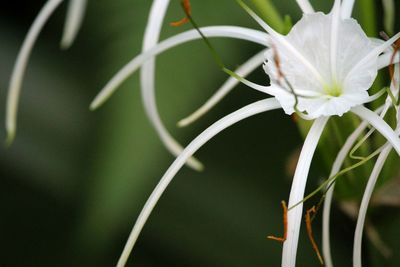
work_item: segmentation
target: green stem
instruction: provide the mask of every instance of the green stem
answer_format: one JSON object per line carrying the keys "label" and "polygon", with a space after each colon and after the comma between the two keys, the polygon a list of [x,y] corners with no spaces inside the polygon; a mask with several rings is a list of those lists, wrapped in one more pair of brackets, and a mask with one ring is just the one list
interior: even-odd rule
{"label": "green stem", "polygon": [[283,32],[285,28],[285,24],[283,18],[276,8],[274,4],[269,0],[251,0],[252,3],[255,7],[260,13],[263,19],[273,28],[278,32],[282,33]]}
{"label": "green stem", "polygon": [[376,12],[376,7],[375,0],[360,0],[356,3],[358,3],[358,8],[360,11],[360,22],[368,36],[372,36],[376,37],[377,35],[377,25]]}

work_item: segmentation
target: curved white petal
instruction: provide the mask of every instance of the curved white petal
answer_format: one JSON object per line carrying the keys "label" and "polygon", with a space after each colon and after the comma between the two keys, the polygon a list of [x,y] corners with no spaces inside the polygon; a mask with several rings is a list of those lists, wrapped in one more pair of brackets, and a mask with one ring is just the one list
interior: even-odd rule
{"label": "curved white petal", "polygon": [[384,13],[384,27],[388,34],[392,34],[394,30],[395,19],[395,15],[396,7],[394,1],[395,0],[382,0],[382,2]]}
{"label": "curved white petal", "polygon": [[74,41],[81,26],[84,16],[87,4],[87,0],[69,0],[68,10],[67,12],[64,30],[61,42],[61,48],[67,49],[71,46]]}
{"label": "curved white petal", "polygon": [[141,231],[152,211],[162,194],[176,174],[185,163],[187,159],[193,155],[199,148],[221,131],[241,120],[259,113],[280,108],[279,103],[273,98],[259,101],[244,107],[224,117],[209,127],[190,143],[168,169],[154,190],[144,206],[130,234],[117,266],[120,267],[125,266],[126,262],[137,239]]}
{"label": "curved white petal", "polygon": [[[192,123],[198,119],[206,113],[225,97],[240,81],[233,77],[229,77],[225,83],[219,88],[209,100],[193,113],[187,117],[179,121],[178,124],[179,127],[183,127],[187,126]],[[264,61],[264,53],[268,50],[263,50],[252,57],[248,60],[235,71],[235,73],[242,77],[245,77],[253,71],[258,67],[261,66]]]}
{"label": "curved white petal", "polygon": [[17,57],[11,77],[7,99],[6,116],[7,143],[11,143],[15,137],[18,103],[23,78],[26,68],[29,57],[36,40],[44,25],[57,7],[64,1],[62,0],[48,0],[40,11],[30,28]]}
{"label": "curved white petal", "polygon": [[[388,143],[386,143],[384,148],[381,152],[377,160],[369,178],[361,203],[358,215],[355,233],[354,237],[353,250],[353,267],[361,267],[362,261],[361,253],[363,232],[366,215],[368,208],[369,202],[371,198],[377,180],[380,174],[388,156],[391,151],[393,147]],[[394,81],[391,84],[391,89],[393,94],[397,95],[399,90],[398,85],[399,76],[398,78],[399,71],[399,67],[400,66],[396,65],[395,72],[396,72]],[[388,97],[383,110],[381,117],[383,117],[388,110],[392,103],[389,96]],[[399,126],[399,117],[397,117],[397,126],[396,133],[399,134],[400,127]]]}
{"label": "curved white petal", "polygon": [[[382,69],[388,67],[391,62],[391,57],[392,59],[393,52],[387,52],[379,56],[378,61],[378,69]],[[398,63],[399,63],[400,59],[400,52],[397,52],[395,56],[394,57],[394,61],[392,62],[393,64]]]}
{"label": "curved white petal", "polygon": [[[326,194],[323,207],[322,238],[322,248],[325,264],[328,267],[333,267],[333,263],[331,254],[330,243],[330,214],[331,206],[333,198],[333,194],[335,186],[335,181],[334,181],[328,185],[329,189]],[[342,147],[339,152],[334,161],[329,177],[332,177],[337,174],[340,170],[346,157],[359,137],[363,134],[369,123],[367,121],[363,121],[353,132],[347,139]],[[387,102],[386,104],[382,106],[375,110],[376,113],[380,114],[381,117],[384,117],[390,107],[391,103]]]}
{"label": "curved white petal", "polygon": [[[303,200],[308,175],[312,159],[321,135],[329,117],[322,117],[315,120],[307,136],[302,149],[297,165],[291,188],[289,200],[289,208]],[[294,267],[296,264],[296,258],[298,241],[302,217],[303,203],[288,211],[288,219],[287,238],[283,246],[282,263],[282,267]]]}
{"label": "curved white petal", "polygon": [[340,10],[340,6],[341,8],[340,1],[342,0],[335,0],[334,5],[332,9],[331,30],[330,43],[330,60],[332,81],[336,83],[338,82],[337,79],[337,61],[339,37],[339,28],[341,19]]}
{"label": "curved white petal", "polygon": [[353,267],[362,267],[361,261],[361,257],[362,239],[365,220],[366,214],[368,209],[368,205],[374,189],[377,180],[385,163],[388,156],[392,149],[391,145],[387,144],[380,154],[375,164],[371,174],[368,181],[367,186],[364,192],[358,215],[355,233],[353,246]]}
{"label": "curved white petal", "polygon": [[[262,19],[247,6],[243,2],[239,2],[242,6],[247,12],[265,31],[269,33],[271,37],[271,41],[276,42],[277,47],[279,51],[284,51],[284,54],[289,54],[293,59],[297,59],[298,63],[304,66],[307,71],[319,82],[322,84],[324,83],[324,80],[320,73],[310,61],[294,46],[292,42],[277,32],[273,29]],[[289,35],[292,33],[294,28],[299,27],[297,23],[292,29]]]}
{"label": "curved white petal", "polygon": [[345,18],[350,18],[352,13],[355,1],[356,0],[343,0],[341,11],[342,18],[347,19]]}
{"label": "curved white petal", "polygon": [[[192,40],[200,39],[201,37],[197,30],[194,29],[174,36],[160,43],[156,46],[146,52],[139,55],[132,60],[127,64],[110,80],[93,101],[90,106],[92,110],[97,108],[107,100],[123,81],[124,81],[142,65],[147,60],[171,48]],[[210,38],[215,37],[221,37],[241,39],[260,44],[264,46],[266,45],[269,38],[267,34],[263,32],[241,27],[231,26],[213,26],[209,27],[205,27],[200,29],[204,35]]]}
{"label": "curved white petal", "polygon": [[307,14],[312,13],[314,13],[314,10],[312,6],[308,0],[296,0],[296,1],[303,13]]}
{"label": "curved white petal", "polygon": [[[146,62],[144,62],[141,68],[140,76],[142,97],[146,113],[164,145],[174,156],[178,156],[182,152],[183,148],[169,133],[162,122],[157,109],[155,97],[155,58],[151,58]],[[154,0],[149,15],[148,23],[145,31],[143,45],[143,52],[145,52],[153,47],[158,43],[159,37],[167,8],[169,4],[169,0]],[[188,159],[187,164],[194,169],[199,171],[203,169],[203,165],[193,157]]]}
{"label": "curved white petal", "polygon": [[400,140],[399,136],[395,132],[383,119],[374,112],[362,106],[359,106],[352,109],[353,114],[354,113],[362,119],[370,123],[376,130],[382,134],[393,147],[400,156]]}
{"label": "curved white petal", "polygon": [[347,75],[345,81],[357,71],[363,68],[363,66],[375,61],[381,53],[382,53],[392,45],[396,40],[400,38],[400,33],[397,33],[397,34],[390,38],[390,39],[374,49],[362,58],[358,63],[354,65]]}
{"label": "curved white petal", "polygon": [[[333,263],[331,254],[330,243],[330,214],[331,206],[335,184],[334,180],[333,182],[328,185],[329,189],[326,193],[323,208],[323,222],[322,226],[323,231],[322,242],[322,250],[324,258],[325,264],[328,267],[333,267]],[[357,128],[347,139],[345,143],[342,147],[337,156],[333,164],[329,177],[332,177],[337,174],[340,170],[348,154],[357,140],[361,136],[368,125],[368,123],[364,121]]]}

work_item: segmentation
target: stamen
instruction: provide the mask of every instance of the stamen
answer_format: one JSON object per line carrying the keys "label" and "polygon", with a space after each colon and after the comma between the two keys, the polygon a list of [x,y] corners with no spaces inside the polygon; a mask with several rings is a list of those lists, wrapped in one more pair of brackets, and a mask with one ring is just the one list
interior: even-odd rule
{"label": "stamen", "polygon": [[[391,81],[393,82],[395,87],[397,87],[396,81],[394,79],[394,63],[395,57],[397,53],[400,49],[400,37],[399,39],[395,41],[392,45],[393,49],[394,49],[392,55],[390,59],[389,68],[389,72]],[[390,39],[390,38],[384,31],[380,32],[381,37],[386,41]]]}
{"label": "stamen", "polygon": [[191,17],[192,13],[190,2],[190,0],[182,0],[181,3],[182,6],[185,12],[186,16],[180,20],[175,22],[171,22],[170,25],[174,27],[178,27],[183,25],[189,22]]}
{"label": "stamen", "polygon": [[271,236],[267,236],[268,239],[274,240],[282,243],[286,241],[287,235],[288,217],[287,215],[288,211],[287,206],[285,201],[281,201],[281,203],[283,211],[283,222],[284,230],[283,237],[278,237],[270,235]]}
{"label": "stamen", "polygon": [[306,213],[305,218],[307,233],[312,246],[322,266],[323,264],[324,266],[324,262],[319,250],[319,249],[314,239],[312,229],[312,221],[311,214],[314,215],[315,215],[317,211],[314,205],[313,207],[307,210]]}
{"label": "stamen", "polygon": [[281,68],[280,58],[277,50],[274,44],[271,44],[271,48],[273,52],[273,58],[278,74],[278,84],[282,86],[282,88],[284,88],[281,84],[281,79],[283,79],[288,87],[289,87],[290,91],[293,95],[295,100],[294,108],[295,112],[301,116],[302,112],[298,110],[298,95],[295,93],[294,89],[284,74]]}
{"label": "stamen", "polygon": [[273,44],[271,44],[271,48],[273,52],[273,58],[276,68],[278,72],[278,79],[277,81],[280,86],[281,84],[281,80],[284,76],[282,71],[281,68],[280,59],[278,53],[278,52],[275,45]]}

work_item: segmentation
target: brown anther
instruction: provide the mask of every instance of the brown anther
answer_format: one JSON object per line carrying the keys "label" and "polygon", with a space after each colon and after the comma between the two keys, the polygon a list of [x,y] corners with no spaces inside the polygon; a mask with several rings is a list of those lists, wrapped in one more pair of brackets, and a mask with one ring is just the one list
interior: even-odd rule
{"label": "brown anther", "polygon": [[266,237],[269,239],[284,243],[286,241],[287,237],[287,226],[288,222],[287,217],[288,209],[285,201],[281,201],[281,203],[283,211],[283,220],[284,232],[283,237],[269,236]]}
{"label": "brown anther", "polygon": [[314,205],[313,207],[307,210],[306,213],[305,218],[307,233],[312,246],[322,266],[323,264],[324,266],[324,262],[318,247],[314,239],[312,230],[312,226],[311,222],[312,222],[311,216],[315,214],[317,211]]}
{"label": "brown anther", "polygon": [[292,121],[296,123],[298,122],[300,117],[295,113],[294,112],[291,116]]}
{"label": "brown anther", "polygon": [[[395,57],[397,53],[400,49],[400,38],[399,38],[392,44],[393,50],[394,48],[392,55],[390,59],[389,68],[390,80],[394,82],[395,83],[394,76],[394,63]],[[381,37],[385,40],[389,40],[390,39],[388,35],[384,32],[380,32]],[[397,85],[398,84],[394,84],[395,87],[397,87]]]}
{"label": "brown anther", "polygon": [[182,0],[181,3],[184,10],[186,14],[186,16],[180,20],[175,22],[171,22],[170,25],[174,27],[178,27],[183,25],[190,21],[191,14],[192,14],[190,2],[189,0]]}
{"label": "brown anther", "polygon": [[271,44],[271,48],[273,52],[273,57],[275,65],[277,70],[278,78],[278,84],[281,85],[281,80],[284,76],[284,75],[281,69],[281,65],[279,56],[276,48],[274,44]]}
{"label": "brown anther", "polygon": [[[400,39],[399,39],[393,44],[394,50],[390,60],[389,67],[389,72],[391,81],[395,82],[394,77],[394,63],[395,57],[397,53],[400,49]],[[398,85],[394,84],[395,87],[398,87],[396,86]]]}

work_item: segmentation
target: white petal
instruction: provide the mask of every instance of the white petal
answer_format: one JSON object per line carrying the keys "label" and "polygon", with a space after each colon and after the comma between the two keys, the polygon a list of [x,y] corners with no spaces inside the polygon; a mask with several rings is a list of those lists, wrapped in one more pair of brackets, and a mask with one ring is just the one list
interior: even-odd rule
{"label": "white petal", "polygon": [[352,13],[355,1],[356,0],[343,0],[342,9],[341,8],[342,14],[342,18],[347,19],[345,18],[350,18]]}
{"label": "white petal", "polygon": [[314,13],[314,10],[312,6],[308,0],[296,0],[296,1],[301,9],[303,13],[307,14],[312,13]]}
{"label": "white petal", "polygon": [[70,47],[74,41],[81,26],[84,16],[87,4],[87,0],[69,0],[69,4],[65,23],[63,35],[61,43],[61,48],[66,49]]}
{"label": "white petal", "polygon": [[381,45],[377,47],[364,56],[358,63],[354,65],[347,75],[347,76],[345,80],[346,83],[346,80],[353,76],[356,76],[360,69],[363,69],[365,65],[371,64],[371,62],[375,62],[380,54],[382,53],[393,44],[396,40],[400,38],[400,33],[398,33],[392,37],[387,41]]}
{"label": "white petal", "polygon": [[[330,212],[333,195],[335,184],[334,180],[332,183],[328,185],[329,189],[326,193],[323,208],[323,236],[322,240],[323,240],[322,250],[324,258],[325,264],[328,267],[333,267],[333,265],[330,247]],[[333,164],[329,177],[335,176],[340,170],[348,154],[357,140],[364,132],[368,125],[368,123],[364,121],[357,128],[347,139],[345,143],[340,150]]]}
{"label": "white petal", "polygon": [[277,109],[281,106],[279,104],[274,98],[259,101],[244,107],[232,113],[221,119],[212,125],[203,132],[189,144],[169,168],[161,179],[144,206],[130,234],[118,263],[117,267],[125,266],[126,262],[137,239],[141,231],[152,211],[162,194],[176,174],[185,163],[187,159],[193,155],[196,151],[217,134],[223,130],[239,121],[256,114],[270,110]]}
{"label": "white petal", "polygon": [[7,102],[6,117],[7,143],[11,143],[15,137],[16,129],[16,121],[17,117],[18,101],[22,84],[23,77],[25,72],[28,60],[32,49],[36,41],[38,36],[42,29],[44,25],[57,7],[61,4],[63,0],[48,0],[40,11],[30,28],[17,57],[11,77],[8,94]]}
{"label": "white petal", "polygon": [[337,57],[338,53],[339,33],[339,28],[341,20],[340,11],[340,0],[335,0],[334,5],[332,9],[331,29],[330,48],[330,57],[331,73],[332,77],[331,78],[333,82],[337,82]]}
{"label": "white petal", "polygon": [[394,2],[394,0],[382,0],[383,7],[384,11],[384,27],[386,31],[390,34],[392,34],[394,30],[395,16],[395,12],[396,8]]}
{"label": "white petal", "polygon": [[[186,32],[176,35],[160,43],[155,47],[139,55],[133,59],[127,64],[110,80],[93,101],[90,106],[92,110],[97,108],[105,102],[114,92],[120,85],[124,81],[140,67],[147,60],[171,48],[189,41],[202,38],[196,30],[191,30]],[[266,45],[269,36],[263,32],[258,31],[241,27],[231,26],[212,26],[200,29],[205,36],[210,38],[215,37],[221,37],[241,39],[256,43],[263,45]]]}
{"label": "white petal", "polygon": [[[142,98],[147,115],[165,146],[174,156],[178,156],[182,152],[183,148],[169,133],[163,124],[159,115],[158,112],[155,99],[155,59],[153,58],[143,63],[140,74]],[[143,45],[143,53],[156,45],[158,41],[167,8],[169,4],[169,0],[154,0],[149,15],[148,23],[145,31]],[[193,157],[188,159],[187,164],[194,169],[199,171],[203,169],[202,164]]]}
{"label": "white petal", "polygon": [[392,149],[392,147],[388,143],[380,154],[378,158],[371,174],[368,181],[367,186],[364,192],[358,215],[355,233],[354,239],[353,256],[353,267],[360,267],[362,266],[361,262],[361,258],[362,238],[365,220],[366,214],[368,209],[368,205],[374,189],[377,180],[380,174],[388,156]]}
{"label": "white petal", "polygon": [[[303,66],[305,70],[313,76],[316,80],[322,84],[324,83],[323,77],[322,77],[317,69],[298,49],[299,48],[289,40],[282,35],[278,33],[273,29],[266,23],[256,14],[247,6],[243,3],[239,2],[242,6],[255,21],[266,31],[270,34],[272,41],[276,42],[276,44],[272,44],[277,46],[282,57],[288,56],[292,59],[296,59],[299,67]],[[292,29],[288,36],[296,30],[293,30],[297,27],[300,27],[298,22]],[[307,16],[308,15],[304,15],[303,18]]]}
{"label": "white petal", "polygon": [[376,130],[382,134],[393,147],[400,156],[400,139],[398,135],[394,131],[384,120],[375,113],[368,109],[362,106],[359,106],[352,109],[352,112],[359,116],[362,120],[368,121]]}
{"label": "white petal", "polygon": [[[308,175],[312,159],[321,135],[329,117],[321,117],[314,122],[306,138],[298,162],[292,184],[289,200],[289,208],[303,200]],[[288,221],[287,238],[283,246],[282,263],[282,267],[294,267],[296,264],[296,257],[298,241],[302,216],[303,204],[299,204],[298,206],[288,211]]]}
{"label": "white petal", "polygon": [[[229,77],[227,81],[219,88],[209,100],[193,113],[187,117],[183,119],[178,122],[178,126],[184,127],[192,123],[198,119],[206,113],[225,97],[240,81],[233,77]],[[266,50],[263,50],[248,60],[235,71],[240,77],[245,77],[253,71],[258,67],[264,62],[264,54]]]}
{"label": "white petal", "polygon": [[[379,56],[378,61],[378,69],[382,69],[388,67],[391,62],[391,57],[392,59],[393,52],[387,52]],[[392,62],[393,64],[398,63],[399,63],[400,59],[400,52],[397,52],[395,56],[394,57],[394,61]]]}
{"label": "white petal", "polygon": [[[353,267],[361,267],[362,259],[361,255],[362,243],[362,239],[365,220],[369,202],[371,198],[376,182],[380,174],[388,156],[391,151],[393,147],[388,143],[387,143],[384,148],[381,152],[377,160],[369,178],[362,200],[359,211],[356,227],[354,239],[353,256]],[[392,104],[389,96],[388,96],[384,106],[383,111],[380,115],[382,119],[388,111]],[[398,87],[398,75],[395,76],[395,80],[391,84],[391,89],[394,94],[397,95],[399,88],[395,88]],[[397,118],[397,126],[396,133],[399,134],[399,118]],[[399,66],[397,64],[395,70],[397,74],[399,71]]]}

